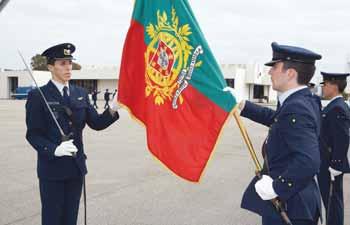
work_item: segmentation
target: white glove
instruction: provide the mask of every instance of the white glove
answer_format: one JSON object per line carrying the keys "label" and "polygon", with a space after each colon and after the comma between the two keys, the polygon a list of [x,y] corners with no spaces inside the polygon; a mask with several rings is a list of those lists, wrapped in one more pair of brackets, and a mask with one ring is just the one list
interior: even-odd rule
{"label": "white glove", "polygon": [[228,92],[230,92],[232,96],[236,98],[238,101],[237,96],[237,94],[234,88],[228,86],[224,88],[223,87],[223,91]]}
{"label": "white glove", "polygon": [[336,176],[338,176],[342,174],[342,172],[334,169],[331,167],[328,168],[328,169],[330,173],[331,179],[333,181],[334,181]]}
{"label": "white glove", "polygon": [[275,192],[273,188],[273,180],[270,176],[264,175],[263,175],[261,179],[257,181],[255,185],[255,189],[258,195],[264,200],[270,200],[275,198],[278,196]]}
{"label": "white glove", "polygon": [[121,108],[121,107],[118,103],[117,96],[116,94],[111,103],[110,109],[114,112],[119,111],[117,110]]}
{"label": "white glove", "polygon": [[245,105],[245,100],[242,100],[242,99],[236,92],[234,88],[228,86],[224,88],[223,87],[223,91],[228,92],[230,92],[233,97],[235,98],[237,103],[239,103],[238,108],[240,109],[238,110],[243,110]]}
{"label": "white glove", "polygon": [[73,140],[69,140],[61,143],[55,150],[54,155],[58,157],[67,156],[73,156],[73,153],[76,153],[78,150],[74,144],[73,145]]}

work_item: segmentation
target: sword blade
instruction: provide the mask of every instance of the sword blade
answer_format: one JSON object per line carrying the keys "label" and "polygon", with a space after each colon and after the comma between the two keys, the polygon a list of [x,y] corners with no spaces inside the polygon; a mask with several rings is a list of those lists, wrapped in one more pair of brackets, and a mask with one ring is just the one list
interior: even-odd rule
{"label": "sword blade", "polygon": [[0,12],[3,10],[9,1],[10,0],[1,0],[0,3]]}
{"label": "sword blade", "polygon": [[27,64],[23,56],[19,50],[18,49],[18,53],[22,60],[25,66],[27,71],[34,82],[45,104],[48,109],[50,114],[56,125],[59,130],[60,134],[61,134],[62,138],[67,136],[63,131],[62,127],[59,124],[51,108],[48,103],[46,98],[36,81],[33,75],[31,70]]}

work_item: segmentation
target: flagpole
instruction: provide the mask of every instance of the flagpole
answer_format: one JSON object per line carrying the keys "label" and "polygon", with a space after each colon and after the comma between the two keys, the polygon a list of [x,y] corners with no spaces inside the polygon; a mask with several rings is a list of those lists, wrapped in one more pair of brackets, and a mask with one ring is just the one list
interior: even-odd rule
{"label": "flagpole", "polygon": [[[255,172],[257,177],[260,179],[262,178],[261,172],[262,168],[253,146],[251,140],[245,127],[238,113],[238,104],[233,111],[233,115],[236,121],[244,140],[248,148],[250,155],[254,162],[256,171]],[[292,225],[292,224],[282,203],[278,197],[276,198],[270,200],[270,201],[273,205],[275,209],[279,212],[282,219],[287,225]]]}
{"label": "flagpole", "polygon": [[236,106],[236,109],[234,109],[233,114],[234,117],[240,130],[244,140],[248,148],[250,154],[252,158],[255,165],[256,173],[257,174],[258,172],[259,174],[262,169],[262,167],[257,156],[253,146],[250,138],[246,129],[247,128],[245,128],[240,116],[237,111],[238,111]]}

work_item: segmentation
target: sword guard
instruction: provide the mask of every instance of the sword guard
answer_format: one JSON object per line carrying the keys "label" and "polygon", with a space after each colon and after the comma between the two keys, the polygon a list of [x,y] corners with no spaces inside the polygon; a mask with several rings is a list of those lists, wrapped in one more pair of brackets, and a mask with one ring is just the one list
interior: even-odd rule
{"label": "sword guard", "polygon": [[[62,142],[67,141],[73,139],[74,135],[72,131],[71,133],[70,133],[67,135],[62,135],[61,140]],[[72,153],[72,157],[75,158],[77,157],[76,153]]]}

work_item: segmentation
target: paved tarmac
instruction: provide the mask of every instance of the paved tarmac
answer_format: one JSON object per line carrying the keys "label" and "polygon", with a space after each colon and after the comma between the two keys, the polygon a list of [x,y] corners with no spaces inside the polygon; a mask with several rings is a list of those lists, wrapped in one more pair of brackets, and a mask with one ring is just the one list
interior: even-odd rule
{"label": "paved tarmac", "polygon": [[[232,119],[227,124],[202,178],[201,182],[197,184],[188,182],[174,175],[157,161],[153,157],[146,148],[145,129],[132,120],[126,111],[120,110],[121,119],[104,131],[94,131],[87,127],[84,132],[85,150],[88,156],[88,168],[87,183],[88,225],[256,225],[260,224],[260,217],[240,208],[241,197],[244,189],[254,174],[254,168],[234,120]],[[36,153],[25,139],[25,114],[24,107],[25,101],[16,100],[12,101],[0,100],[0,225],[40,225],[40,202],[36,172]],[[260,150],[261,144],[267,133],[267,128],[244,119],[255,148]],[[344,179],[345,187],[345,224],[350,224],[350,175]],[[81,206],[78,225],[83,224],[83,209]],[[103,106],[103,102],[99,102],[99,106]]]}

